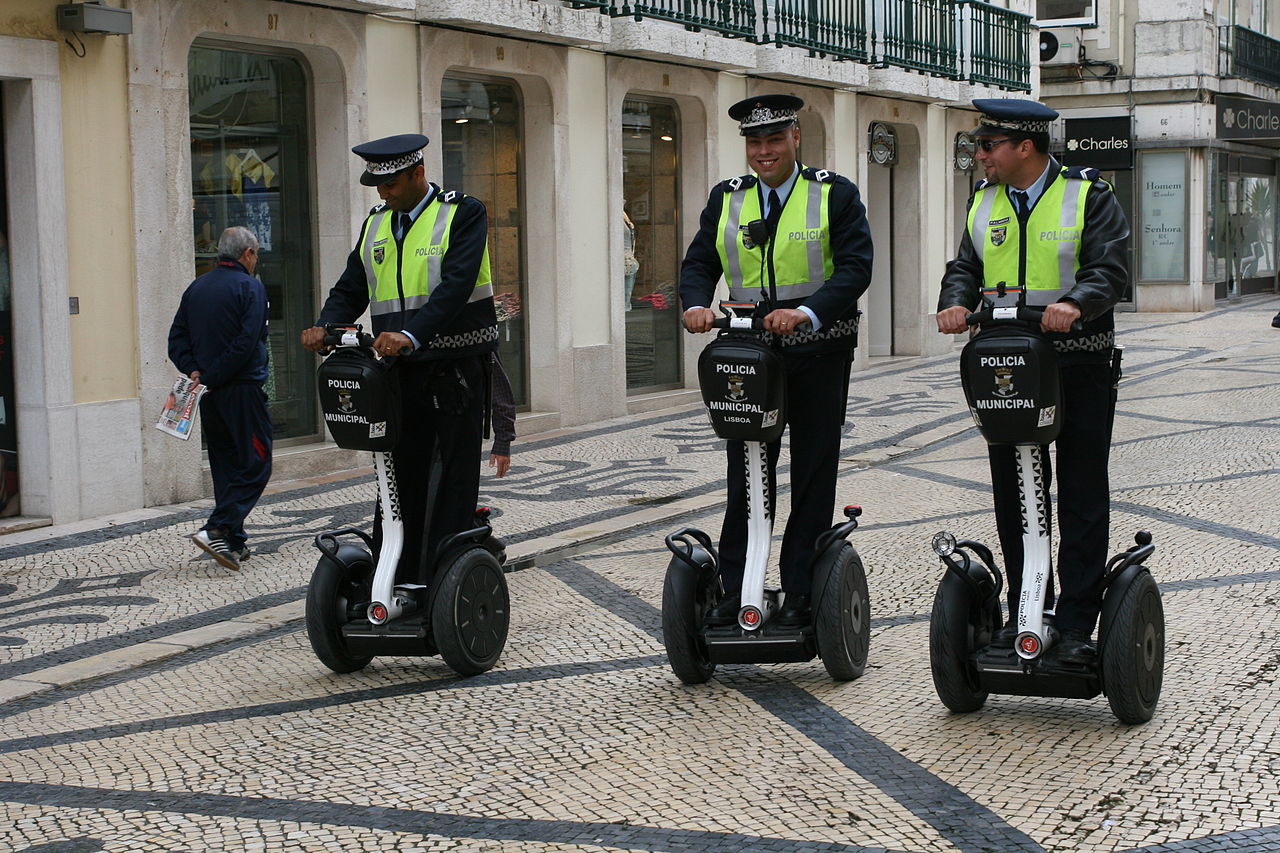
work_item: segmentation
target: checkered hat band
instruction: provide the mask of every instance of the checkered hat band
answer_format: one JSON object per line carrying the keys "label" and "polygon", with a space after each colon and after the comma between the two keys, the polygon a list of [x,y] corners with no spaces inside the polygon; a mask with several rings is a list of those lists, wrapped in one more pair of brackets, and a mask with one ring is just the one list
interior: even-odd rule
{"label": "checkered hat band", "polygon": [[423,154],[420,150],[391,160],[379,162],[367,161],[366,166],[366,173],[381,176],[392,174],[416,164],[422,160]]}
{"label": "checkered hat band", "polygon": [[796,110],[786,109],[773,109],[762,106],[756,106],[740,123],[740,128],[748,128],[772,124],[784,121],[796,120],[797,115]]}
{"label": "checkered hat band", "polygon": [[981,124],[1008,130],[1030,133],[1048,133],[1051,122],[1043,120],[1023,120],[1001,119],[983,115]]}

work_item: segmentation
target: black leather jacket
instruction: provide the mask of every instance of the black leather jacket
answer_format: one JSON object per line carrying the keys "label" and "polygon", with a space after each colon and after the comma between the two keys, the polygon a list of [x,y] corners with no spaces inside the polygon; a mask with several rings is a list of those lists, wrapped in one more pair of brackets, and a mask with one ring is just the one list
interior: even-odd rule
{"label": "black leather jacket", "polygon": [[[1083,329],[1079,332],[1049,334],[1061,356],[1062,364],[1106,361],[1114,342],[1113,306],[1119,301],[1128,278],[1127,247],[1130,230],[1122,208],[1108,185],[1097,177],[1096,169],[1075,170],[1094,179],[1086,197],[1084,224],[1076,283],[1062,299],[1079,305]],[[941,283],[938,310],[958,305],[974,311],[979,305],[983,278],[983,267],[966,228],[956,257],[948,263]],[[1061,165],[1051,159],[1051,180],[1061,180]]]}

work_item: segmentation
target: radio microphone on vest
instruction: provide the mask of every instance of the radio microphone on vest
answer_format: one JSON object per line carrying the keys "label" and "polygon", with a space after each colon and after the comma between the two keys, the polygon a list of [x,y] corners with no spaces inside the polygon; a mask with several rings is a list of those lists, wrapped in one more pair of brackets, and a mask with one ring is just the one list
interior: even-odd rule
{"label": "radio microphone on vest", "polygon": [[747,232],[751,242],[758,246],[763,247],[768,244],[772,236],[770,232],[769,223],[764,219],[758,219],[747,223]]}

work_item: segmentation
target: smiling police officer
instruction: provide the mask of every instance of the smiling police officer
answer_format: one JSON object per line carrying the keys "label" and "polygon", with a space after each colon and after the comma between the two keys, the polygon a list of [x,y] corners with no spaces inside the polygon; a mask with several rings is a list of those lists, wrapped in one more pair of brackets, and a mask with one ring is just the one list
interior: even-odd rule
{"label": "smiling police officer", "polygon": [[[981,111],[977,156],[986,173],[969,202],[967,223],[956,258],[947,264],[938,304],[937,323],[940,333],[966,332],[966,314],[978,308],[981,290],[1002,283],[1026,288],[1026,304],[1044,308],[1042,326],[1057,349],[1061,368],[1063,423],[1055,444],[1058,470],[1059,582],[1055,624],[1064,638],[1049,653],[1072,663],[1090,663],[1096,654],[1091,637],[1101,606],[1109,527],[1108,456],[1114,412],[1113,387],[1118,376],[1112,308],[1121,297],[1128,274],[1125,260],[1129,227],[1117,199],[1095,169],[1062,166],[1048,154],[1050,124],[1059,114],[1041,103],[1019,99],[980,99],[972,102]],[[1022,519],[1014,447],[991,446],[989,452],[998,529],[1007,571],[1010,613],[1016,613],[1023,564]],[[992,645],[1011,648],[1017,632],[1013,618],[994,636]],[[1052,476],[1049,453],[1044,449],[1046,491]],[[1070,330],[1077,319],[1083,322],[1080,331]]]}
{"label": "smiling police officer", "polygon": [[[488,385],[487,365],[499,342],[487,245],[487,214],[481,201],[426,181],[422,153],[429,140],[420,134],[402,134],[368,142],[351,149],[367,162],[360,184],[376,187],[383,203],[371,209],[341,277],[331,290],[317,323],[302,333],[303,346],[312,351],[322,350],[325,323],[351,323],[369,308],[377,353],[393,358],[408,347],[411,353],[399,357],[394,372],[400,382],[403,426],[393,458],[405,532],[397,582],[428,582],[434,550],[443,537],[470,528],[478,496],[481,444]],[[430,483],[438,478],[429,531],[424,529]],[[375,518],[375,537],[380,535],[380,512]]]}
{"label": "smiling police officer", "polygon": [[[719,278],[726,276],[732,301],[755,303],[767,330],[780,336],[786,375],[786,412],[790,436],[792,505],[779,558],[785,603],[772,622],[783,627],[801,627],[811,622],[810,567],[816,537],[831,526],[841,431],[847,399],[849,370],[857,339],[858,299],[871,283],[872,240],[858,189],[851,181],[828,170],[805,167],[798,162],[800,98],[790,95],[762,95],[741,100],[727,111],[738,123],[753,173],[721,182],[712,191],[682,265],[680,287],[686,328],[693,333],[709,331],[716,315],[710,307]],[[730,441],[727,450],[728,501],[719,544],[725,598],[708,612],[708,625],[732,625],[737,618],[747,544],[746,459],[742,442]],[[775,471],[781,440],[768,444],[768,501],[775,503]],[[757,219],[766,223],[770,240],[760,246],[748,236],[748,225]]]}

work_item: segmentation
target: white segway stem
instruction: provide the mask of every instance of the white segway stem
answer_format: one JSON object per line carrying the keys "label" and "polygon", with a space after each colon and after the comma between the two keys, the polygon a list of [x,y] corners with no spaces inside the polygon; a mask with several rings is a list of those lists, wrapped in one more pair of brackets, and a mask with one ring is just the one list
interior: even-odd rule
{"label": "white segway stem", "polygon": [[748,539],[741,595],[741,606],[738,617],[739,626],[745,630],[757,630],[764,625],[772,614],[774,603],[766,600],[764,592],[765,579],[770,553],[773,516],[765,485],[768,465],[766,444],[756,441],[743,442],[748,478]]}
{"label": "white segway stem", "polygon": [[1044,622],[1044,597],[1051,567],[1048,508],[1042,499],[1044,474],[1041,446],[1037,445],[1017,445],[1017,463],[1023,522],[1023,559],[1021,591],[1018,606],[1018,634],[1014,643],[1018,655],[1025,660],[1032,660],[1041,656],[1053,642]]}
{"label": "white segway stem", "polygon": [[394,466],[390,452],[375,452],[373,456],[380,504],[382,509],[382,539],[372,586],[372,598],[367,615],[371,624],[383,624],[404,614],[414,601],[410,596],[398,594],[395,588],[395,575],[403,544],[403,524],[396,485]]}

